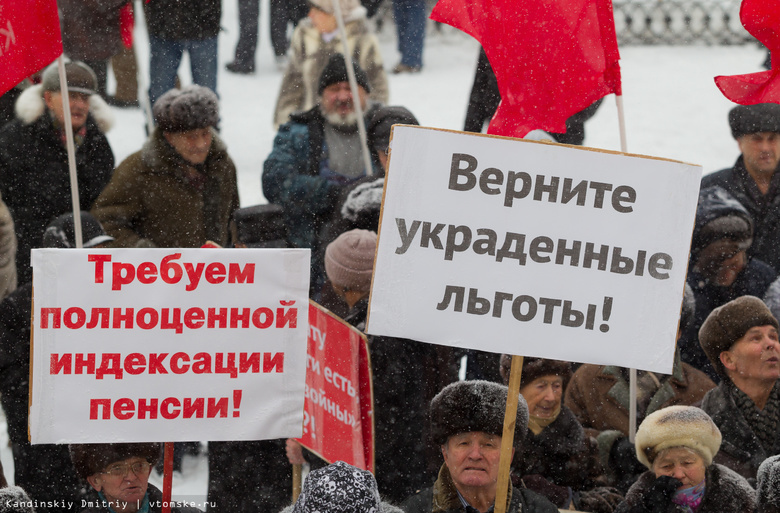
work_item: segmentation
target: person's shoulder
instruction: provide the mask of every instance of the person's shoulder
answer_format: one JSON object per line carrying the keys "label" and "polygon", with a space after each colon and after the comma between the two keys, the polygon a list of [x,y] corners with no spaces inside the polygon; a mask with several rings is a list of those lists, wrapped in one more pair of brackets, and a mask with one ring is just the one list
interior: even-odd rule
{"label": "person's shoulder", "polygon": [[[542,495],[525,488],[521,489],[515,488],[513,490],[513,500],[516,495],[522,500],[523,506],[522,508],[510,508],[510,513],[520,512],[527,513],[557,513],[558,509],[551,501]],[[515,499],[511,502],[514,503]]]}
{"label": "person's shoulder", "polygon": [[716,416],[730,408],[728,394],[725,387],[725,385],[723,382],[711,389],[704,395],[701,406],[701,409],[710,415],[717,424]]}
{"label": "person's shoulder", "polygon": [[725,168],[706,175],[702,177],[701,184],[702,189],[707,187],[716,186],[724,187],[730,184],[735,180],[734,167]]}
{"label": "person's shoulder", "polygon": [[405,513],[428,513],[432,510],[433,492],[433,488],[431,487],[422,490],[406,499],[400,506],[400,509]]}

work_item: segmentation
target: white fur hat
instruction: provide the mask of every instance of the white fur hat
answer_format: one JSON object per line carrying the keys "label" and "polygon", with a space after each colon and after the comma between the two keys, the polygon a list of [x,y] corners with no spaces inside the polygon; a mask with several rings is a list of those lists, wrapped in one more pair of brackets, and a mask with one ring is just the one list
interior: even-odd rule
{"label": "white fur hat", "polygon": [[657,455],[665,449],[676,447],[684,447],[696,451],[704,460],[706,467],[711,464],[721,445],[721,433],[708,414],[699,408],[690,406],[671,406],[655,412],[646,417],[637,431],[635,443],[637,457],[640,462],[649,468]]}

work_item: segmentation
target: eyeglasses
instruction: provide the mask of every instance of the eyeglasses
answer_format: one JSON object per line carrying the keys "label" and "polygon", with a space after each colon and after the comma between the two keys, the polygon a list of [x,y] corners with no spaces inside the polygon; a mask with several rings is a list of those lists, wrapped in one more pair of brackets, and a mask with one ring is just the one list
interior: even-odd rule
{"label": "eyeglasses", "polygon": [[115,477],[125,477],[131,470],[136,476],[148,474],[151,468],[151,464],[145,460],[131,464],[117,464],[100,473],[104,474],[108,474]]}

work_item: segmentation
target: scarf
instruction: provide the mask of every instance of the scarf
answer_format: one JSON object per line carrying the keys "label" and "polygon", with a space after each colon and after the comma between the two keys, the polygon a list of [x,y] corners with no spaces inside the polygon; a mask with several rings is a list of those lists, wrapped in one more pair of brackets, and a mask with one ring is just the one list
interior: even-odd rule
{"label": "scarf", "polygon": [[553,412],[551,417],[547,418],[543,418],[530,415],[529,414],[528,427],[534,435],[539,435],[543,430],[557,419],[561,411],[561,406],[559,402],[558,408]]}
{"label": "scarf", "polygon": [[701,483],[693,487],[677,490],[672,498],[672,502],[683,507],[687,513],[695,513],[699,507],[702,501],[706,486],[706,480],[703,480]]}

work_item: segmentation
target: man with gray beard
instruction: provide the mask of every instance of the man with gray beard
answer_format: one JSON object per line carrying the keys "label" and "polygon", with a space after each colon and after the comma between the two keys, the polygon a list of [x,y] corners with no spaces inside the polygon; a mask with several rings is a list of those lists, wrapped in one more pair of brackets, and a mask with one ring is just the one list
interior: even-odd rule
{"label": "man with gray beard", "polygon": [[[280,127],[271,153],[265,162],[262,178],[263,193],[269,202],[281,205],[288,233],[287,240],[292,247],[311,248],[313,254],[317,254],[320,244],[319,235],[322,225],[331,218],[342,189],[367,175],[362,157],[355,102],[349,86],[345,58],[339,54],[331,57],[319,78],[319,103],[308,111],[292,114],[289,121]],[[367,98],[370,91],[367,74],[357,63],[353,63],[358,87],[359,101],[367,119],[376,105],[367,108]],[[317,290],[322,283],[323,271],[314,265],[312,271],[312,290]],[[381,171],[375,162],[375,173]]]}

